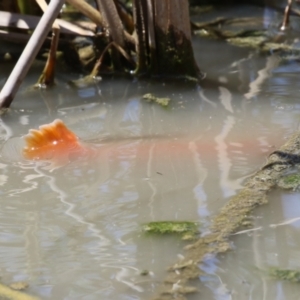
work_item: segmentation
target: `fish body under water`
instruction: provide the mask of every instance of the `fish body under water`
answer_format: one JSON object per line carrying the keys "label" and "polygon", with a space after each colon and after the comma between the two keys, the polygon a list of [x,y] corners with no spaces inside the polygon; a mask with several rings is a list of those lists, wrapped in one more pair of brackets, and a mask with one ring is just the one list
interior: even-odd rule
{"label": "fish body under water", "polygon": [[[194,151],[192,148],[196,146],[203,159],[215,156],[218,147],[215,143],[211,144],[198,139],[170,137],[165,137],[161,139],[157,136],[145,137],[130,137],[119,139],[110,140],[102,140],[100,145],[96,143],[85,143],[80,141],[76,134],[69,130],[62,120],[56,119],[51,123],[40,126],[38,130],[32,128],[28,134],[20,138],[13,138],[6,143],[2,149],[1,157],[7,156],[10,161],[12,156],[14,161],[22,160],[35,161],[48,161],[51,165],[47,169],[55,169],[81,157],[89,158],[101,155],[108,151],[116,154],[118,150],[116,146],[116,142],[124,143],[129,141],[140,140],[144,142],[135,145],[137,151],[139,156],[144,155],[149,157],[151,151],[162,159],[165,157],[169,159],[171,155],[180,159],[191,157]],[[260,147],[256,140],[246,139],[238,144],[232,143],[231,147],[229,142],[224,143],[223,151],[229,152],[231,148],[242,150],[247,148],[247,152],[266,153],[271,146],[265,147]],[[151,141],[150,143],[145,140]]]}

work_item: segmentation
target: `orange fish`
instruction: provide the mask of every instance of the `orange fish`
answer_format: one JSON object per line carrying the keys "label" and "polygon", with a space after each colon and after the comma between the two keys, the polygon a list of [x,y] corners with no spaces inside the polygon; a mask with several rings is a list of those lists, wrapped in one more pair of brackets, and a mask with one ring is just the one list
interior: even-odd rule
{"label": "orange fish", "polygon": [[[62,120],[56,119],[52,123],[40,126],[38,130],[30,130],[29,133],[22,138],[13,138],[6,143],[2,149],[1,158],[6,157],[11,161],[20,161],[23,157],[27,160],[42,161],[50,162],[50,165],[45,168],[53,170],[81,157],[107,159],[106,156],[111,156],[116,157],[121,154],[118,152],[122,150],[122,155],[127,153],[123,148],[116,147],[116,143],[112,144],[108,143],[103,144],[104,140],[99,144],[82,143],[76,135],[66,127]],[[137,137],[142,143],[135,143],[134,148],[136,155],[140,158],[146,157],[147,159],[153,155],[163,162],[171,158],[177,158],[181,162],[186,158],[190,160],[191,156],[200,154],[203,161],[210,157],[223,154],[227,157],[232,150],[239,151],[241,156],[245,156],[242,149],[252,150],[253,153],[262,153],[267,152],[270,147],[269,142],[264,146],[259,146],[257,140],[248,138],[238,144],[224,141],[223,150],[217,150],[217,143],[210,143],[200,140],[192,140],[188,138],[170,138],[158,139],[159,136],[151,136],[150,140],[146,141],[146,137]],[[113,139],[122,145],[126,141],[135,139],[135,137]]]}
{"label": "orange fish", "polygon": [[[27,160],[40,161],[47,161],[51,163],[48,169],[55,169],[81,157],[87,157],[89,158],[104,155],[106,151],[117,154],[118,148],[112,146],[117,142],[121,144],[129,140],[144,140],[140,137],[134,137],[114,139],[115,143],[114,144],[106,143],[107,147],[102,147],[103,145],[80,142],[79,138],[70,130],[67,127],[62,120],[56,119],[51,123],[39,126],[39,130],[31,129],[28,134],[22,138],[23,145],[20,148],[20,145],[12,143],[8,143],[8,150],[5,152],[11,152],[9,148],[11,145],[16,148],[15,151],[20,153],[22,157]],[[181,141],[171,141],[167,140],[160,141],[158,150],[161,158],[165,155],[169,157],[171,150],[174,155],[179,153],[183,154],[188,144]],[[142,154],[148,155],[150,148],[149,143],[143,143],[135,146],[140,152]],[[20,139],[16,137],[15,141],[18,143]],[[156,136],[151,136],[152,140]],[[142,138],[147,139],[147,136]],[[107,138],[105,141],[108,142]]]}

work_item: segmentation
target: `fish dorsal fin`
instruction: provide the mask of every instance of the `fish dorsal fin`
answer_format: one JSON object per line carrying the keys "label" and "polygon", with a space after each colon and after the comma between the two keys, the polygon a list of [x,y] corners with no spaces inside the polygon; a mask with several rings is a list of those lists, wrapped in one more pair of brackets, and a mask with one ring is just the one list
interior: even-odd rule
{"label": "fish dorsal fin", "polygon": [[23,155],[25,159],[36,160],[45,160],[54,159],[59,156],[63,157],[67,157],[70,152],[78,150],[81,146],[79,142],[78,137],[71,131],[67,128],[63,121],[56,119],[52,123],[40,126],[38,130],[34,129],[30,130],[28,134],[24,136],[25,145],[23,149]]}

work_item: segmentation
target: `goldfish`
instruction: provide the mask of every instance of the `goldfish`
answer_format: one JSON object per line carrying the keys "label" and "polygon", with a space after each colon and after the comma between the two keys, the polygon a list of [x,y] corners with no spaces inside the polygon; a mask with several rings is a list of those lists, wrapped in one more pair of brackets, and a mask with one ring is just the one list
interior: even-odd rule
{"label": "goldfish", "polygon": [[153,154],[162,161],[168,160],[172,157],[177,158],[181,161],[185,159],[191,160],[191,157],[200,154],[202,159],[226,153],[226,157],[231,150],[239,150],[240,156],[244,156],[242,149],[250,149],[255,148],[256,152],[264,153],[268,151],[269,144],[259,147],[257,141],[248,138],[238,144],[228,141],[218,146],[218,142],[210,143],[197,139],[191,139],[191,137],[165,137],[159,140],[159,136],[128,137],[115,138],[111,140],[100,140],[100,143],[89,143],[81,141],[76,134],[69,129],[62,120],[57,119],[48,124],[42,125],[37,129],[30,129],[28,133],[21,138],[13,138],[6,143],[2,149],[1,155],[3,159],[6,155],[9,161],[18,161],[22,160],[31,161],[40,161],[49,163],[48,169],[52,170],[65,165],[79,158],[90,159],[102,162],[107,159],[108,156],[115,157],[128,154],[128,148],[121,147],[129,142],[138,139],[140,142],[131,144],[139,160],[143,158],[147,159]]}

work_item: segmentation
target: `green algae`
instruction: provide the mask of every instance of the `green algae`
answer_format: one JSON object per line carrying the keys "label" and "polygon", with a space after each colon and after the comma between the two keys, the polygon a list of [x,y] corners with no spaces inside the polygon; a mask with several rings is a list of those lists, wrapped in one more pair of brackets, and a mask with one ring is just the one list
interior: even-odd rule
{"label": "green algae", "polygon": [[181,221],[159,221],[157,222],[150,222],[144,225],[143,227],[143,231],[149,233],[162,235],[171,234],[175,234],[179,235],[185,240],[193,239],[199,232],[198,230],[199,224],[195,222]]}
{"label": "green algae", "polygon": [[295,190],[299,188],[300,184],[300,174],[288,174],[290,175],[283,176],[278,182],[278,187],[279,187],[283,189],[290,189]]}
{"label": "green algae", "polygon": [[299,283],[300,281],[300,271],[287,269],[281,269],[274,267],[273,267],[268,270],[268,274],[272,277],[276,279],[281,280],[288,281],[294,283]]}
{"label": "green algae", "polygon": [[150,93],[144,95],[143,94],[142,99],[144,99],[148,102],[156,103],[164,107],[166,107],[168,106],[170,101],[171,101],[171,99],[167,97],[157,97],[154,95]]}

